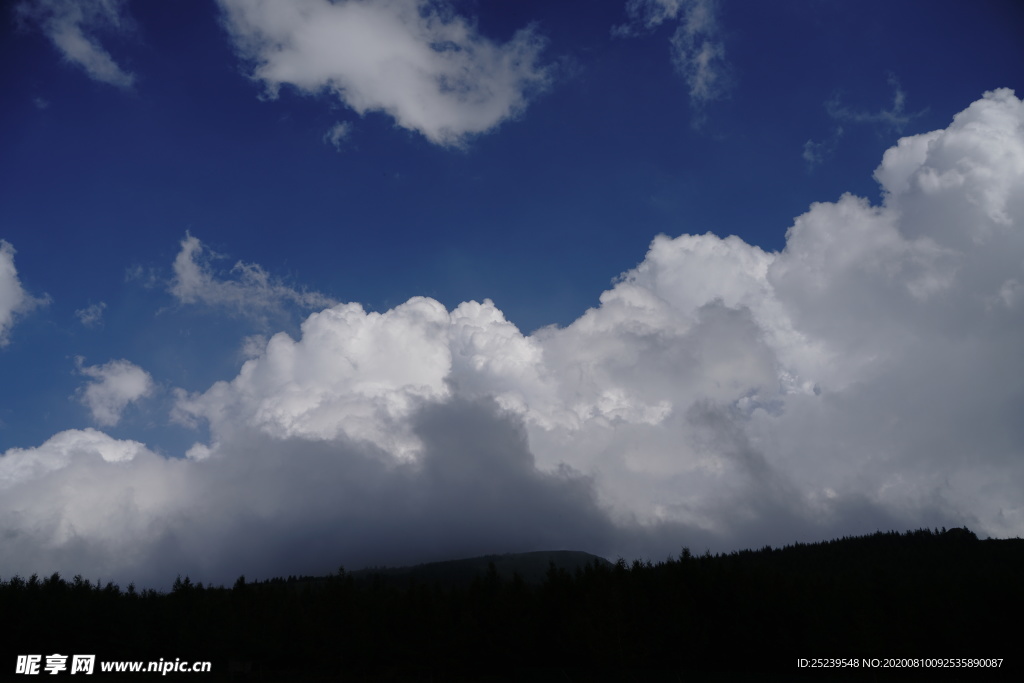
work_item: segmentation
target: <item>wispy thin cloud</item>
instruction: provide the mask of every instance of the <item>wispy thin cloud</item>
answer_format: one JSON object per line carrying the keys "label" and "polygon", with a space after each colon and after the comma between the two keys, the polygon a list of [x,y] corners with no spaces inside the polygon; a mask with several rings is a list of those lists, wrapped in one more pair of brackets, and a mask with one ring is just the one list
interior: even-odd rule
{"label": "wispy thin cloud", "polygon": [[323,294],[293,288],[271,275],[258,264],[237,261],[223,278],[213,269],[213,262],[224,257],[210,251],[197,237],[187,234],[181,243],[181,248],[173,263],[173,275],[167,289],[181,304],[198,304],[220,308],[239,315],[262,317],[269,313],[282,312],[286,306],[295,306],[304,310],[325,308],[337,303]]}
{"label": "wispy thin cloud", "polygon": [[37,307],[46,305],[51,301],[47,294],[37,298],[28,293],[21,284],[14,262],[15,248],[5,240],[0,239],[0,347],[6,346],[9,342],[9,331],[14,324],[18,316],[26,313]]}
{"label": "wispy thin cloud", "polygon": [[107,305],[104,301],[97,304],[92,304],[82,309],[76,309],[75,315],[83,326],[90,328],[102,325],[103,315]]}
{"label": "wispy thin cloud", "polygon": [[688,86],[691,105],[694,110],[694,125],[701,125],[706,105],[725,96],[731,87],[731,70],[726,59],[726,50],[719,23],[717,0],[629,0],[625,6],[629,21],[612,29],[613,36],[629,37],[649,33],[664,23],[676,24],[676,29],[670,40],[670,56],[675,69],[685,80]]}
{"label": "wispy thin cloud", "polygon": [[882,134],[902,133],[908,123],[927,111],[907,112],[907,95],[895,74],[890,73],[887,77],[887,81],[892,91],[892,103],[887,107],[882,107],[873,112],[853,107],[843,102],[843,96],[837,91],[823,106],[835,125],[831,134],[826,139],[817,141],[810,139],[804,143],[802,155],[810,170],[823,163],[838,147],[845,132],[844,124],[848,126],[864,125],[877,127]]}
{"label": "wispy thin cloud", "polygon": [[132,25],[126,11],[124,0],[22,0],[15,8],[16,17],[39,28],[69,62],[82,68],[94,80],[123,88],[131,88],[135,81],[135,75],[121,67],[100,43],[97,34],[106,31],[125,31]]}
{"label": "wispy thin cloud", "polygon": [[895,74],[890,73],[887,77],[887,81],[892,91],[892,103],[887,107],[883,107],[874,112],[857,109],[843,103],[841,95],[837,93],[825,103],[826,111],[831,118],[839,122],[845,122],[861,124],[873,124],[882,126],[887,130],[901,132],[910,121],[923,114],[924,110],[910,114],[906,109],[907,96]]}
{"label": "wispy thin cloud", "polygon": [[348,122],[338,122],[324,135],[324,142],[332,145],[339,153],[343,148],[345,142],[348,138],[352,131],[352,125]]}

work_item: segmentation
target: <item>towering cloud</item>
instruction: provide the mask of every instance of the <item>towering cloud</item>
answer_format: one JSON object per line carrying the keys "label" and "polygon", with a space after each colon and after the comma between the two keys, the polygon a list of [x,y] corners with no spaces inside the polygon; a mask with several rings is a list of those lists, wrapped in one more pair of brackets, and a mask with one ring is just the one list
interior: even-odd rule
{"label": "towering cloud", "polygon": [[380,314],[342,303],[308,316],[297,339],[281,333],[260,344],[236,376],[196,393],[177,391],[174,418],[200,429],[186,459],[164,458],[140,445],[90,430],[62,432],[37,448],[8,451],[0,460],[0,533],[13,540],[0,572],[60,569],[167,582],[179,571],[222,582],[237,576],[322,571],[337,565],[419,561],[461,554],[567,547],[658,558],[687,546],[720,550],[900,527],[966,524],[984,535],[1019,535],[1024,529],[1024,437],[1019,418],[1024,411],[1024,103],[1006,89],[990,92],[955,117],[949,128],[899,140],[874,172],[885,196],[880,206],[853,195],[813,205],[788,228],[786,249],[776,254],[715,234],[655,237],[645,258],[571,325],[524,335],[489,301],[464,303],[452,310],[421,296]]}
{"label": "towering cloud", "polygon": [[[284,3],[261,0],[219,0],[224,14],[224,23],[240,55],[251,65],[253,78],[263,83],[272,98],[286,84],[306,93],[328,92],[361,115],[373,111],[384,112],[403,128],[418,132],[436,144],[459,145],[470,135],[486,132],[524,110],[531,95],[547,83],[547,70],[538,63],[543,42],[529,27],[521,30],[502,46],[479,35],[472,24],[445,4],[423,0],[299,0]],[[335,145],[337,129],[328,134]]]}

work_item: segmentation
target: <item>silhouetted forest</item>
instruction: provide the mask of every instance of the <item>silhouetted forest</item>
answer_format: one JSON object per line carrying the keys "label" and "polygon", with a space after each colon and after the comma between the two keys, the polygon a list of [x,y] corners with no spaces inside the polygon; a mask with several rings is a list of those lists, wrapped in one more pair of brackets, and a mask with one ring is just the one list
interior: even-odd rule
{"label": "silhouetted forest", "polygon": [[[715,672],[830,680],[876,680],[898,678],[974,680],[1019,675],[1024,599],[1024,539],[981,541],[967,529],[925,529],[715,555],[689,552],[661,562],[593,560],[570,571],[551,562],[543,576],[524,577],[512,556],[494,556],[483,570],[466,574],[466,562],[424,566],[400,572],[385,570],[250,582],[241,576],[232,587],[211,587],[180,577],[170,593],[94,584],[79,577],[14,577],[0,582],[0,611],[5,623],[3,677],[14,671],[15,654],[92,653],[105,660],[150,660],[176,658],[213,661],[212,674],[167,674],[171,678],[202,680],[509,680],[595,680],[589,671],[622,672],[627,680],[707,680]],[[1000,669],[815,669],[797,667],[798,658],[1004,658]]]}

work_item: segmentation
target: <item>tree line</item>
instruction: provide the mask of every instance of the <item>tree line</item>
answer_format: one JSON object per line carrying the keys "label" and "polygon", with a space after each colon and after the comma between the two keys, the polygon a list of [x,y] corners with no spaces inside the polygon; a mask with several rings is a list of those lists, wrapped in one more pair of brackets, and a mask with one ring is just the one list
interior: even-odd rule
{"label": "tree line", "polygon": [[931,670],[874,672],[875,679],[890,674],[931,680],[958,676],[964,680],[1019,671],[1020,626],[1024,608],[1024,540],[980,540],[967,529],[919,529],[723,554],[695,554],[687,548],[666,561],[592,562],[571,572],[552,564],[541,582],[500,575],[493,563],[470,580],[455,583],[366,572],[250,581],[241,576],[232,587],[206,586],[180,576],[169,593],[92,582],[79,576],[15,577],[0,581],[0,611],[8,627],[4,645],[11,672],[15,654],[92,653],[105,660],[153,660],[163,657],[214,661],[214,676],[203,680],[345,680],[445,680],[453,675],[482,676],[517,671],[575,681],[573,672],[591,670],[647,672],[665,672],[671,681],[686,673],[726,671],[815,677],[819,680],[863,680],[864,671],[797,671],[797,658],[1005,658],[1000,671]]}

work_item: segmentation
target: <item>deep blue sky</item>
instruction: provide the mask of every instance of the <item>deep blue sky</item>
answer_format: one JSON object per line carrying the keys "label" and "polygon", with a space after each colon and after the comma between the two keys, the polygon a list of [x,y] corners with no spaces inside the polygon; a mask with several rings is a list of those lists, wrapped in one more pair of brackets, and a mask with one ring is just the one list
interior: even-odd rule
{"label": "deep blue sky", "polygon": [[[870,172],[898,135],[937,129],[985,90],[1016,85],[1024,58],[1021,9],[1014,2],[787,2],[722,4],[719,21],[734,85],[722,99],[708,104],[704,125],[694,129],[686,86],[669,61],[670,25],[633,39],[612,38],[611,27],[625,22],[624,2],[458,2],[457,9],[477,18],[481,35],[500,41],[532,21],[548,42],[541,61],[557,67],[548,91],[535,97],[520,117],[468,142],[465,151],[438,147],[377,113],[360,118],[329,96],[306,96],[285,87],[278,101],[259,101],[260,88],[245,77],[210,2],[131,3],[126,10],[136,25],[129,35],[101,34],[103,46],[138,77],[130,92],[91,79],[60,56],[39,30],[14,28],[8,8],[2,43],[2,232],[17,250],[25,282],[52,295],[54,322],[92,300],[106,300],[122,289],[123,269],[135,264],[166,267],[186,229],[233,259],[258,262],[271,272],[290,274],[310,288],[381,310],[416,294],[432,295],[451,307],[466,299],[492,298],[524,331],[575,319],[616,274],[637,264],[655,233],[730,233],[770,250],[782,249],[786,227],[814,201],[834,200],[843,192],[877,196]],[[903,130],[879,123],[847,123],[833,153],[811,170],[801,156],[805,141],[828,139],[835,126],[824,105],[833,96],[856,112],[877,113],[893,105],[892,74],[906,96]],[[336,120],[352,121],[352,138],[340,153],[321,139]]]}
{"label": "deep blue sky", "polygon": [[[175,388],[197,393],[238,374],[244,337],[286,330],[295,338],[306,309],[285,307],[262,317],[180,301],[169,292],[173,264],[188,233],[223,258],[206,261],[217,278],[232,281],[235,262],[257,264],[280,285],[383,312],[417,295],[432,297],[451,310],[463,301],[491,299],[524,334],[548,325],[567,326],[594,305],[619,275],[641,263],[654,236],[713,233],[776,252],[786,247],[786,230],[815,202],[834,202],[847,192],[879,202],[882,195],[872,173],[899,138],[947,127],[955,114],[993,88],[1024,88],[1024,7],[1015,1],[723,1],[715,6],[715,22],[697,37],[722,48],[715,94],[701,99],[672,59],[672,40],[684,15],[644,23],[657,4],[619,0],[459,0],[442,7],[476,27],[481,40],[500,46],[531,25],[545,82],[527,91],[519,113],[446,145],[378,110],[361,115],[335,93],[307,93],[285,83],[273,99],[228,34],[220,5],[210,0],[116,3],[119,28],[108,17],[77,24],[83,35],[134,80],[130,85],[106,82],[60,51],[49,33],[66,2],[4,3],[0,29],[0,237],[13,247],[18,277],[27,294],[50,301],[16,317],[0,355],[0,450],[36,447],[58,431],[96,425],[80,394],[84,379],[75,359],[90,367],[123,358],[148,371],[159,390],[104,431],[178,458],[198,436],[168,418]],[[102,303],[102,320],[86,326],[75,313]],[[340,121],[350,128],[337,147],[324,137]]]}

